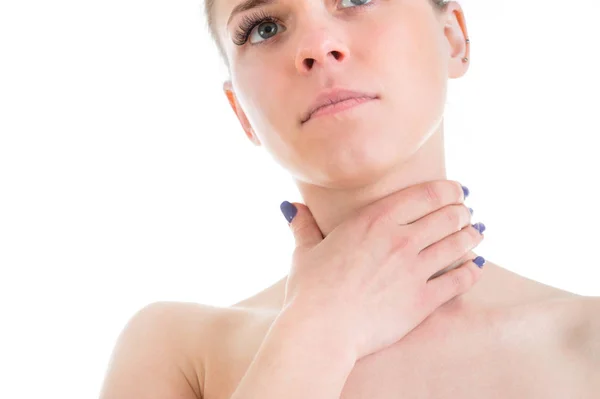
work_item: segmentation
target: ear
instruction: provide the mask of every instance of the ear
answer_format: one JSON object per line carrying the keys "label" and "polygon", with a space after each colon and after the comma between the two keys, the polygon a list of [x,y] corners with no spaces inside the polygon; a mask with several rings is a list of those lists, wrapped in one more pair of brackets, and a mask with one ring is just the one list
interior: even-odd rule
{"label": "ear", "polygon": [[449,2],[446,9],[442,16],[444,27],[444,31],[449,47],[449,78],[456,78],[462,77],[468,69],[469,61],[462,61],[465,57],[470,59],[470,45],[465,42],[468,37],[465,19],[463,11],[460,5],[456,1]]}
{"label": "ear", "polygon": [[261,145],[260,141],[254,132],[245,114],[237,100],[230,80],[224,81],[223,88],[224,92],[228,100],[230,105],[235,113],[245,132],[249,140],[259,147]]}

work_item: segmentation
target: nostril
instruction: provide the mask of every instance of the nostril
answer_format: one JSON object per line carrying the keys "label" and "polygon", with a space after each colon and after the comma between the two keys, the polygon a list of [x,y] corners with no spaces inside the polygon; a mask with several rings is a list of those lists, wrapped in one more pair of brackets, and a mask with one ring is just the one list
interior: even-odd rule
{"label": "nostril", "polygon": [[[304,66],[307,70],[311,70],[313,67],[316,60],[317,59],[313,58],[305,57],[302,62]],[[331,50],[328,54],[332,56],[337,61],[341,61],[344,57],[344,53],[336,50],[332,51]],[[323,62],[327,62],[324,59]]]}

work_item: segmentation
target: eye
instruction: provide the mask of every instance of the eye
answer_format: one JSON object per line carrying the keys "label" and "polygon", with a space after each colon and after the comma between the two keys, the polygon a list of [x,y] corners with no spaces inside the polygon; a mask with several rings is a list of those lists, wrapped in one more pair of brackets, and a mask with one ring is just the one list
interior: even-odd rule
{"label": "eye", "polygon": [[[280,20],[277,18],[263,11],[260,11],[249,16],[244,16],[241,24],[235,34],[233,41],[236,45],[241,46],[249,39],[252,45],[268,40],[281,30],[281,31],[285,31],[285,27],[279,24]],[[339,0],[342,4],[346,1],[350,1],[351,6],[341,8],[354,8],[366,6],[370,6],[371,0]]]}
{"label": "eye", "polygon": [[[262,35],[265,34],[269,37],[263,38],[265,40],[271,37],[271,35],[279,30],[278,26],[280,21],[279,18],[263,10],[260,10],[248,16],[243,16],[242,20],[238,28],[234,34],[233,43],[239,46],[243,46],[247,41],[251,33],[254,33],[256,27],[260,28],[257,33]],[[262,26],[267,24],[272,24],[264,30]],[[265,41],[263,40],[258,40],[258,42]]]}
{"label": "eye", "polygon": [[360,6],[368,3],[370,0],[341,0],[341,3],[347,2],[349,1],[349,3],[355,6]]}
{"label": "eye", "polygon": [[283,32],[283,26],[274,21],[266,21],[258,24],[252,31],[249,35],[249,39],[250,43],[254,44],[270,38],[275,35],[279,31],[281,26]]}

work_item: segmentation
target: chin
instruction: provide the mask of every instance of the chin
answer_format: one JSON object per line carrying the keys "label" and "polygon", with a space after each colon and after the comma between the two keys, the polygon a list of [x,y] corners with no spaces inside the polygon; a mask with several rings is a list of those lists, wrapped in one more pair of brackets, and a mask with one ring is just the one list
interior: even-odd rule
{"label": "chin", "polygon": [[[359,188],[377,181],[394,169],[414,152],[414,147],[418,141],[411,128],[412,121],[400,122],[409,115],[391,115],[381,108],[382,103],[378,100],[349,110],[332,115],[326,115],[308,121],[297,131],[294,149],[293,165],[285,165],[297,179],[310,184],[336,189],[344,189]],[[376,105],[372,107],[367,104]]]}
{"label": "chin", "polygon": [[[402,157],[401,151],[389,152],[389,142],[383,147],[372,142],[360,145],[360,141],[353,140],[331,151],[314,150],[318,155],[314,153],[310,160],[304,164],[303,169],[310,183],[317,184],[321,186],[337,189],[343,189],[358,188],[372,183],[378,180],[395,168]],[[311,165],[308,169],[305,165]]]}

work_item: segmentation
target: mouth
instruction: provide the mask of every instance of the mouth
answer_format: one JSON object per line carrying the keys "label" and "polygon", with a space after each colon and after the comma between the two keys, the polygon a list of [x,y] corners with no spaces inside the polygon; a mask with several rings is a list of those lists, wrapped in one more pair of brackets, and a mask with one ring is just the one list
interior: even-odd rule
{"label": "mouth", "polygon": [[333,89],[335,90],[326,91],[320,94],[301,120],[301,124],[305,124],[308,120],[325,115],[331,115],[379,98],[374,94],[353,91],[341,89]]}

